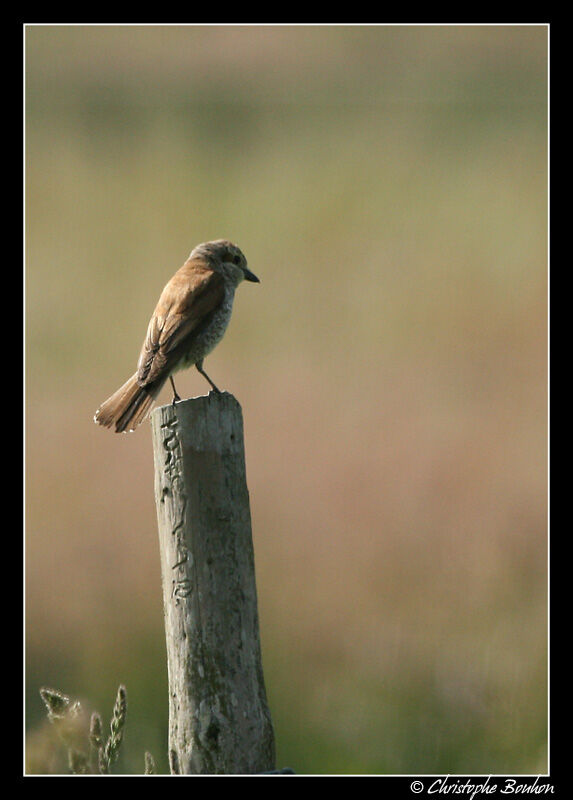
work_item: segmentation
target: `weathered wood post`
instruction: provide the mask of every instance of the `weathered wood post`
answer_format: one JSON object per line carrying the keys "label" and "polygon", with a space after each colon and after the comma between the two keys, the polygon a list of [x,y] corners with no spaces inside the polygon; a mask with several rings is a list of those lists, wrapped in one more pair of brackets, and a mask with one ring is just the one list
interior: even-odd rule
{"label": "weathered wood post", "polygon": [[213,392],[206,396],[156,408],[151,414],[155,467],[155,491],[158,519],[169,680],[169,760],[172,774],[255,774],[275,769],[274,733],[266,698],[261,658],[250,510],[245,468],[242,413],[240,405],[231,394]]}

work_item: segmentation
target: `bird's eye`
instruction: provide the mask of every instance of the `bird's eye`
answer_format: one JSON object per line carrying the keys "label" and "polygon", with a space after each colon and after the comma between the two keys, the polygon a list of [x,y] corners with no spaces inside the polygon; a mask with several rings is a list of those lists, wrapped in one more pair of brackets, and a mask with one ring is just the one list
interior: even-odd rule
{"label": "bird's eye", "polygon": [[234,255],[236,256],[233,256],[232,260],[235,265],[239,265],[241,263],[241,259],[239,255]]}

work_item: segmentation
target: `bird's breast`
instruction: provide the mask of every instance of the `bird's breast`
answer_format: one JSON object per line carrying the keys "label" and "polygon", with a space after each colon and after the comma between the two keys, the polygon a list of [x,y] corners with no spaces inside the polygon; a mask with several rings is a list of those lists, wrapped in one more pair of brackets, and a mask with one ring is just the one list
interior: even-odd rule
{"label": "bird's breast", "polygon": [[190,337],[189,346],[182,356],[181,360],[176,367],[175,371],[190,367],[202,360],[210,353],[223,337],[231,318],[234,292],[226,295],[219,307],[211,313],[208,317]]}

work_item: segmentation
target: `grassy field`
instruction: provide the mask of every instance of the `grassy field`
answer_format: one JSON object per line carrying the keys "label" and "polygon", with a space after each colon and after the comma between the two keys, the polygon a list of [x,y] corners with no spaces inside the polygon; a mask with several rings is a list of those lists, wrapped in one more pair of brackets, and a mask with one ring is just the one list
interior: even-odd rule
{"label": "grassy field", "polygon": [[[547,33],[544,27],[377,27],[30,26],[26,34],[26,618],[27,772],[57,772],[65,767],[44,717],[38,688],[52,685],[109,715],[119,682],[127,686],[129,708],[124,750],[116,771],[142,772],[144,750],[151,750],[161,771],[167,772],[167,682],[149,425],[130,436],[115,436],[92,423],[96,407],[134,371],[147,323],[161,289],[197,242],[228,237],[240,244],[261,284],[240,286],[228,335],[205,365],[216,383],[234,394],[243,407],[265,673],[280,764],[308,774],[529,773],[547,770],[547,465]],[[182,397],[207,392],[202,376],[189,372],[176,383]]]}

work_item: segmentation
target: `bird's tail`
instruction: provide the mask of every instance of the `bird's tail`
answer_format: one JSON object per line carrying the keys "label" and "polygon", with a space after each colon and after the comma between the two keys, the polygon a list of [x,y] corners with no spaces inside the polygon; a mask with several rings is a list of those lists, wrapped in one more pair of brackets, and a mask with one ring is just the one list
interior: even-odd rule
{"label": "bird's tail", "polygon": [[145,419],[162,387],[162,383],[143,387],[138,384],[136,372],[131,378],[100,406],[94,417],[94,422],[108,428],[114,428],[116,432],[132,431]]}

